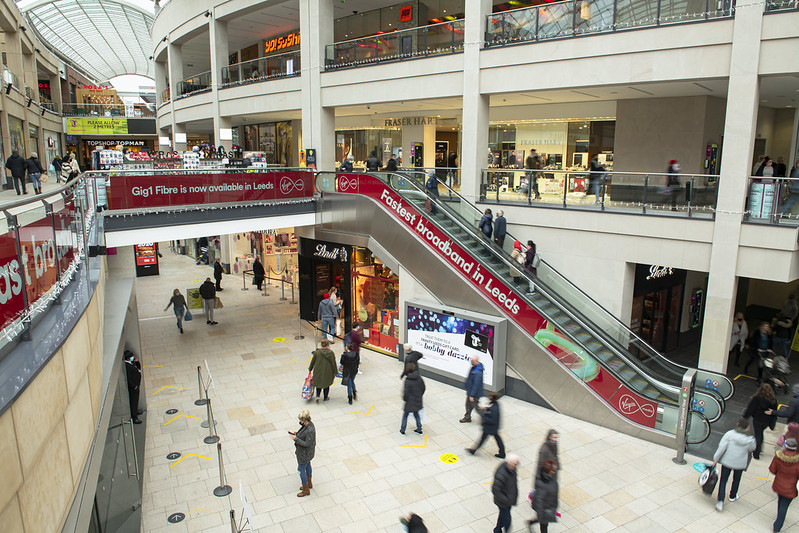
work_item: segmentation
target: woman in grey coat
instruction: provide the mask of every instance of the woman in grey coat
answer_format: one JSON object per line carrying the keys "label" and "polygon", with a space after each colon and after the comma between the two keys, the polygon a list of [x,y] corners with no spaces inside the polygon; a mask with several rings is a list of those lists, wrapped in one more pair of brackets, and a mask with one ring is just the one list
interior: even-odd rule
{"label": "woman in grey coat", "polygon": [[416,364],[412,363],[406,363],[406,376],[403,390],[404,410],[400,432],[404,436],[407,425],[408,414],[413,413],[417,427],[414,431],[419,434],[423,433],[419,412],[423,407],[423,395],[425,391],[425,385]]}
{"label": "woman in grey coat", "polygon": [[742,417],[733,429],[724,434],[714,455],[713,468],[718,462],[722,465],[718,488],[718,496],[715,508],[720,512],[723,508],[726,485],[730,474],[732,471],[733,479],[729,498],[731,503],[738,499],[738,489],[743,471],[748,467],[751,454],[756,448],[755,438],[751,434],[748,419]]}
{"label": "woman in grey coat", "polygon": [[296,432],[288,432],[295,444],[295,452],[298,464],[298,470],[302,483],[297,497],[303,497],[310,494],[309,489],[313,488],[312,481],[312,474],[311,461],[314,457],[316,441],[315,427],[311,420],[310,411],[304,410],[298,416],[299,421],[301,428]]}

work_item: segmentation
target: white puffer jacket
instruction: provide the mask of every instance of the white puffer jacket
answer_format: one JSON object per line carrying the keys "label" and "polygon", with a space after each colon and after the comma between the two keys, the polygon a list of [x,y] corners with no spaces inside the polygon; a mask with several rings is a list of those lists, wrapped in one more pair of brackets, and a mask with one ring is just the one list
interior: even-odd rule
{"label": "white puffer jacket", "polygon": [[749,462],[749,454],[755,450],[756,444],[754,437],[746,432],[736,428],[725,433],[720,442],[717,450],[714,455],[714,460],[726,467],[735,470],[745,470]]}

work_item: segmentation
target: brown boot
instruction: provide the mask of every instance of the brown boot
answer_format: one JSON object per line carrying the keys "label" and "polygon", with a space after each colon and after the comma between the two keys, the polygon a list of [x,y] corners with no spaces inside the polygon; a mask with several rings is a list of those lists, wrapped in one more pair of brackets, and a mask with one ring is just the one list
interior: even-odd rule
{"label": "brown boot", "polygon": [[312,476],[308,476],[308,480],[307,487],[308,489],[312,489],[313,487],[312,480]]}
{"label": "brown boot", "polygon": [[305,485],[304,484],[301,488],[301,490],[298,494],[297,492],[297,497],[302,497],[310,495],[310,492],[307,486]]}

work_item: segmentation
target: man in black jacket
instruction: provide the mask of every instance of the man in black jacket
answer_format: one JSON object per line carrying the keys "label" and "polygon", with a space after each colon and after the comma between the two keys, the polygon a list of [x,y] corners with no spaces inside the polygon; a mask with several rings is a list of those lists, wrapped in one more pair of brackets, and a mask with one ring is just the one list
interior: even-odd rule
{"label": "man in black jacket", "polygon": [[506,533],[511,532],[511,507],[517,504],[518,495],[517,470],[520,460],[518,456],[514,454],[509,454],[506,460],[497,468],[492,486],[492,490],[494,502],[499,508],[499,514],[496,526],[493,530],[494,533],[503,533],[503,528]]}
{"label": "man in black jacket", "polygon": [[366,161],[366,167],[367,171],[379,171],[383,165],[381,160],[377,157],[377,153],[373,150],[370,154],[370,157]]}
{"label": "man in black jacket", "polygon": [[403,371],[401,374],[400,379],[404,378],[407,375],[405,367],[406,367],[407,363],[412,363],[418,367],[418,361],[424,356],[420,352],[413,350],[411,343],[407,343],[403,345],[404,352]]}
{"label": "man in black jacket", "polygon": [[11,155],[7,160],[5,166],[11,173],[17,195],[20,195],[20,184],[21,182],[22,194],[28,194],[25,181],[27,166],[26,160],[20,156],[18,150],[13,150]]}
{"label": "man in black jacket", "polygon": [[212,325],[218,324],[213,320],[213,316],[215,301],[215,296],[216,290],[214,284],[209,277],[199,288],[200,295],[203,300],[207,324]]}
{"label": "man in black jacket", "polygon": [[139,396],[140,392],[141,374],[141,363],[135,358],[135,354],[129,350],[124,350],[124,356],[127,382],[129,394],[130,412],[133,423],[138,424],[143,423],[138,417],[143,411],[138,409]]}
{"label": "man in black jacket", "polygon": [[214,277],[216,281],[216,291],[222,291],[221,283],[223,272],[224,274],[224,269],[221,264],[219,259],[216,259],[214,266]]}
{"label": "man in black jacket", "polygon": [[494,222],[494,242],[501,248],[503,247],[506,234],[507,234],[506,225],[506,221],[503,210],[497,210],[497,216]]}

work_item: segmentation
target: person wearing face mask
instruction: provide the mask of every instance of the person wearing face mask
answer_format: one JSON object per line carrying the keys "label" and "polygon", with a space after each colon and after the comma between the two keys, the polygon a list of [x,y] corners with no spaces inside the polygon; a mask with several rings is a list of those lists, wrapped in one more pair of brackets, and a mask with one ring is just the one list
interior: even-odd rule
{"label": "person wearing face mask", "polygon": [[138,424],[143,423],[138,417],[143,411],[138,408],[141,379],[141,364],[136,358],[134,353],[129,350],[124,350],[124,357],[129,396],[130,412],[133,423]]}
{"label": "person wearing face mask", "polygon": [[558,457],[558,448],[557,446],[559,438],[559,434],[555,429],[550,429],[547,434],[545,441],[540,448],[536,473],[540,472],[545,462],[550,460],[553,461],[558,471],[560,469],[560,465]]}
{"label": "person wearing face mask", "polygon": [[298,471],[301,478],[302,485],[296,497],[304,497],[310,494],[310,489],[313,488],[311,461],[314,457],[315,453],[316,439],[315,427],[312,422],[310,412],[304,409],[298,416],[300,427],[299,431],[293,432],[289,431],[290,438],[294,441],[295,447],[295,453],[298,464]]}

